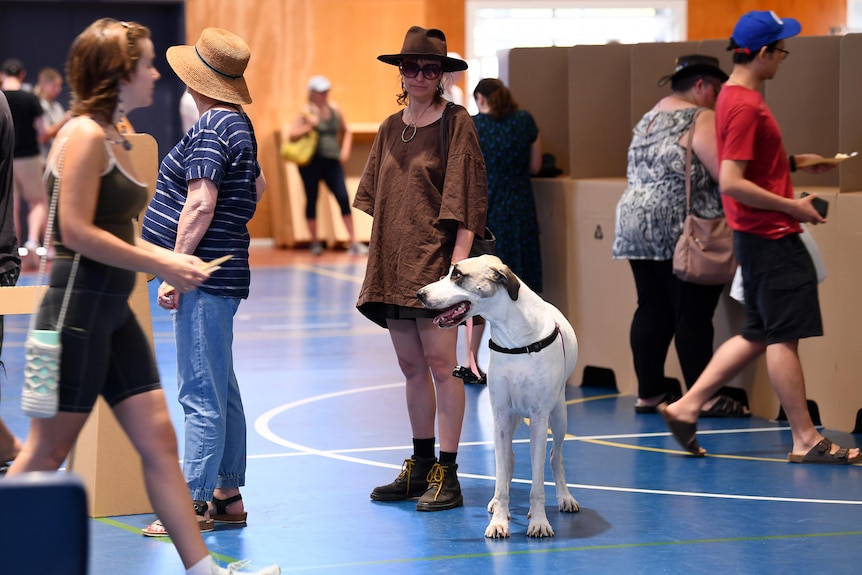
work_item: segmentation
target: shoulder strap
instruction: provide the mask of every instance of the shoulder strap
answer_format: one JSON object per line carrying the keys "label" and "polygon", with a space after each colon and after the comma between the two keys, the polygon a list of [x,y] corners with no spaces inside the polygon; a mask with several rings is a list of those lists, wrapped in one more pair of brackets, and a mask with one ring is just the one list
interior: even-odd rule
{"label": "shoulder strap", "polygon": [[[51,245],[53,233],[53,226],[57,211],[61,177],[68,139],[59,144],[61,146],[56,161],[56,171],[43,244],[46,249],[46,253],[41,255],[36,284],[42,286],[47,264],[47,251]],[[55,330],[61,331],[71,295],[71,289],[74,283],[80,259],[80,253],[75,252],[73,264],[65,290]],[[31,313],[29,331],[33,331],[38,313]],[[37,308],[41,296],[37,294],[36,299]]]}
{"label": "shoulder strap", "polygon": [[685,180],[686,194],[686,214],[688,215],[691,211],[691,161],[693,150],[693,135],[697,119],[703,108],[698,108],[694,114],[689,132],[688,143],[686,153]]}
{"label": "shoulder strap", "polygon": [[441,154],[443,160],[444,174],[445,174],[448,157],[449,145],[447,123],[447,113],[450,108],[455,105],[452,101],[447,103],[441,116],[440,123],[440,132]]}

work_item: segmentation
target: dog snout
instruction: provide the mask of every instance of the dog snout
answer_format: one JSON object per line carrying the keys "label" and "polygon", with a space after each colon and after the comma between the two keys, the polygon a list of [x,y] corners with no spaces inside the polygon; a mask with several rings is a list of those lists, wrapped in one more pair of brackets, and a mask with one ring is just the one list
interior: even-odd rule
{"label": "dog snout", "polygon": [[427,300],[426,290],[427,289],[423,287],[417,291],[417,297],[423,305],[427,303],[426,298]]}

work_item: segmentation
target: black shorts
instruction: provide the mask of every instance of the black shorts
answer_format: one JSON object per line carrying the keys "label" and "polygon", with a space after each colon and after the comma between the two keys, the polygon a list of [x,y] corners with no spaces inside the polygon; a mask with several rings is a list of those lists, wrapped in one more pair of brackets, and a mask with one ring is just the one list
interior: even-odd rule
{"label": "black shorts", "polygon": [[[82,260],[71,295],[61,334],[61,348],[59,411],[89,414],[100,394],[112,408],[121,401],[136,394],[162,388],[152,347],[128,304],[128,279],[123,271]],[[68,274],[69,260],[56,259],[51,278],[53,284],[46,293],[40,306],[36,324],[36,329],[54,329],[65,292],[65,283],[60,280]]]}
{"label": "black shorts", "polygon": [[746,319],[742,329],[742,336],[749,341],[764,341],[768,344],[780,343],[824,335],[819,304],[817,275],[811,258],[798,233],[793,233],[776,240],[771,240],[741,232],[734,232],[734,250],[742,271],[744,291]]}

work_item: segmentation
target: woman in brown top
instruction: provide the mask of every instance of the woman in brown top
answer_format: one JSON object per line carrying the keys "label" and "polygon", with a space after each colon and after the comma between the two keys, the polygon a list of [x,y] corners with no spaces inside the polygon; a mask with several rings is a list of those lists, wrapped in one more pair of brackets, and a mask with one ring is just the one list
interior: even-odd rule
{"label": "woman in brown top", "polygon": [[[448,106],[442,96],[442,73],[467,69],[465,61],[448,57],[444,33],[437,29],[409,28],[400,54],[381,55],[377,59],[400,68],[403,90],[397,102],[408,106],[385,120],[380,127],[354,200],[354,206],[374,217],[367,270],[357,306],[366,317],[389,330],[399,364],[406,379],[406,397],[415,450],[394,482],[374,489],[370,498],[379,501],[398,501],[418,497],[417,511],[447,510],[464,504],[456,474],[456,457],[465,407],[463,383],[452,375],[456,357],[457,331],[439,329],[432,321],[437,312],[423,308],[416,296],[417,290],[447,274],[451,264],[467,257],[475,234],[484,232],[487,204],[486,169],[474,124],[468,112],[460,106]],[[440,460],[435,459],[435,420],[439,414]]]}

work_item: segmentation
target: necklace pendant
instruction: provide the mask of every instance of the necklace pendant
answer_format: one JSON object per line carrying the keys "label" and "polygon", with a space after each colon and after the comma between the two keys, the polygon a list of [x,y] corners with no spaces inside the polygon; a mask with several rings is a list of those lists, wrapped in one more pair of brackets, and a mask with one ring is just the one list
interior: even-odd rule
{"label": "necklace pendant", "polygon": [[[407,124],[402,131],[401,138],[402,142],[407,143],[411,141],[415,136],[417,132],[417,128],[416,124]],[[408,137],[407,134],[409,129],[413,129]]]}
{"label": "necklace pendant", "polygon": [[130,151],[132,148],[132,144],[127,139],[123,138],[122,143],[123,147],[126,151]]}

